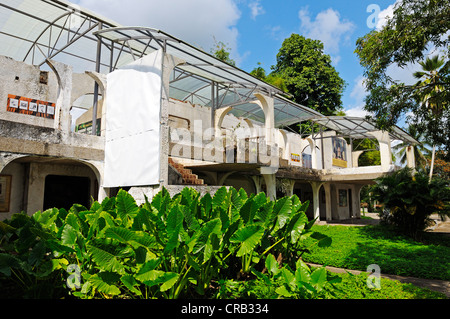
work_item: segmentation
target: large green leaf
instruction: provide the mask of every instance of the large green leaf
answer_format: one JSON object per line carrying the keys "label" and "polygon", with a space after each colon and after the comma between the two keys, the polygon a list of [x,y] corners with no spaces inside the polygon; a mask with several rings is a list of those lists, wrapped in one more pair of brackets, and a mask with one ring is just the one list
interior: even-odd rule
{"label": "large green leaf", "polygon": [[221,228],[222,226],[221,221],[218,217],[204,224],[201,228],[196,234],[193,239],[189,244],[189,245],[192,249],[193,253],[196,254],[205,248],[206,245],[208,241],[209,237],[212,233],[219,234],[220,236],[221,232]]}
{"label": "large green leaf", "polygon": [[271,254],[267,256],[265,263],[265,265],[269,273],[275,276],[276,275],[280,272],[279,265],[275,258],[272,254]]}
{"label": "large green leaf", "polygon": [[273,210],[274,214],[276,214],[278,218],[277,224],[278,223],[278,228],[283,228],[287,222],[289,218],[290,212],[291,214],[292,204],[291,199],[288,197],[284,197],[284,198],[277,200],[274,206]]}
{"label": "large green leaf", "polygon": [[264,234],[264,230],[261,226],[257,225],[250,225],[237,230],[229,240],[233,243],[239,243],[240,247],[236,255],[238,257],[244,256],[253,250],[260,242]]}
{"label": "large green leaf", "polygon": [[116,207],[117,213],[121,220],[122,220],[122,224],[124,225],[128,222],[128,218],[129,218],[133,219],[137,214],[139,210],[139,208],[136,203],[133,197],[127,192],[123,190],[120,190],[117,195],[116,198]]}
{"label": "large green leaf", "polygon": [[112,296],[120,295],[121,291],[116,285],[120,278],[117,274],[109,272],[102,272],[92,275],[89,279],[89,281],[96,290],[107,295]]}
{"label": "large green leaf", "polygon": [[180,210],[178,206],[173,206],[167,218],[166,223],[166,229],[167,233],[168,241],[164,249],[164,253],[167,254],[171,252],[175,248],[179,245],[179,239],[180,231],[182,227],[183,223],[183,219],[184,217]]}
{"label": "large green leaf", "polygon": [[142,282],[146,285],[150,287],[157,285],[161,285],[159,290],[163,292],[168,290],[173,287],[173,286],[177,281],[179,277],[179,274],[171,272],[166,272],[158,270],[151,270],[144,273],[138,274],[136,277],[136,279]]}
{"label": "large green leaf", "polygon": [[311,280],[311,271],[308,265],[305,263],[300,259],[299,259],[296,264],[296,268],[295,275],[297,284],[299,287],[304,283],[309,283]]}
{"label": "large green leaf", "polygon": [[311,273],[311,284],[318,290],[322,289],[327,282],[327,271],[325,267],[321,267],[319,268],[318,268]]}
{"label": "large green leaf", "polygon": [[308,221],[308,219],[305,213],[301,212],[296,214],[295,214],[290,221],[287,227],[287,232],[289,232],[291,237],[291,241],[294,245],[297,242],[301,235],[303,230],[305,227]]}
{"label": "large green leaf", "polygon": [[121,254],[119,250],[107,249],[102,247],[98,247],[91,243],[87,243],[87,250],[92,256],[93,261],[98,265],[100,269],[110,272],[115,272],[122,275],[125,274],[125,267],[121,260]]}
{"label": "large green leaf", "polygon": [[218,190],[217,190],[212,199],[212,209],[215,210],[216,208],[220,208],[226,211],[227,211],[230,206],[231,202],[230,194],[227,189],[226,187],[222,187]]}
{"label": "large green leaf", "polygon": [[125,275],[120,278],[121,281],[127,289],[131,290],[130,291],[138,296],[141,296],[142,294],[140,290],[136,288],[140,285],[139,284],[136,280],[133,275]]}
{"label": "large green leaf", "polygon": [[77,238],[77,232],[71,225],[67,224],[66,224],[63,229],[61,237],[61,242],[62,244],[67,246],[72,247],[76,244]]}

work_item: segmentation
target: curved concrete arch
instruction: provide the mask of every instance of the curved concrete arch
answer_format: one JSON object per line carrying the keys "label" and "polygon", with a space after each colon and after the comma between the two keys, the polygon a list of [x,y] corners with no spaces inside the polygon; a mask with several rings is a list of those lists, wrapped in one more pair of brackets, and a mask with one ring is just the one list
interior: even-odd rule
{"label": "curved concrete arch", "polygon": [[285,130],[281,129],[279,131],[280,136],[281,134],[283,144],[281,147],[283,150],[283,157],[286,159],[290,158],[289,157],[289,146],[287,133]]}
{"label": "curved concrete arch", "polygon": [[232,109],[232,107],[225,107],[227,108],[222,108],[215,111],[215,121],[214,125],[216,136],[220,136],[219,132],[221,131],[222,124],[225,117]]}
{"label": "curved concrete arch", "polygon": [[8,165],[21,158],[28,157],[29,155],[18,154],[14,154],[10,153],[12,154],[6,154],[9,156],[5,157],[5,156],[0,154],[0,175],[2,172]]}

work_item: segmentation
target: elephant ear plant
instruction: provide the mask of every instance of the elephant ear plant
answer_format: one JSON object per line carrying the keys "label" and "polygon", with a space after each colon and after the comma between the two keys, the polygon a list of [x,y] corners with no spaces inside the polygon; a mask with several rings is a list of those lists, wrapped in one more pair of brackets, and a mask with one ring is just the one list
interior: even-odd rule
{"label": "elephant ear plant", "polygon": [[54,209],[36,213],[31,217],[20,214],[0,224],[1,237],[0,254],[0,283],[9,280],[23,281],[24,274],[36,280],[44,280],[58,283],[55,287],[69,286],[65,292],[78,298],[172,298],[199,296],[212,296],[211,289],[220,279],[253,276],[252,271],[261,270],[269,253],[281,254],[287,262],[296,261],[302,252],[302,240],[309,236],[318,239],[319,245],[324,245],[331,240],[310,230],[314,221],[308,221],[305,212],[309,203],[301,203],[295,195],[271,202],[264,193],[248,196],[244,190],[223,187],[213,196],[207,194],[202,197],[197,191],[187,188],[172,198],[165,188],[150,201],[138,206],[130,194],[122,190],[115,197],[96,202],[89,209],[75,204],[69,211]]}

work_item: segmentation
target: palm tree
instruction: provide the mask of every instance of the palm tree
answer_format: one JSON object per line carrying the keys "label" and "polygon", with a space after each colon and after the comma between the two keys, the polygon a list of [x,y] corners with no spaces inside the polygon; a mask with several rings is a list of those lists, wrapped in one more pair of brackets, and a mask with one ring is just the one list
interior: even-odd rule
{"label": "palm tree", "polygon": [[[444,108],[446,108],[448,104],[446,97],[442,74],[446,72],[450,64],[446,62],[437,55],[430,58],[428,58],[423,62],[418,63],[422,66],[422,71],[415,72],[413,76],[421,81],[416,83],[415,88],[417,89],[416,94],[417,99],[425,108],[429,109],[433,117],[437,118],[442,115]],[[433,147],[431,164],[430,175],[430,182],[433,174],[434,161],[436,149],[436,145],[434,143]]]}
{"label": "palm tree", "polygon": [[429,148],[429,144],[426,140],[424,134],[418,130],[416,125],[410,124],[406,130],[408,134],[421,144],[412,146],[404,142],[400,143],[393,147],[397,154],[400,158],[399,160],[401,164],[405,164],[407,160],[406,151],[408,147],[413,147],[415,162],[415,166],[424,169],[427,163],[427,156],[429,156],[430,152]]}

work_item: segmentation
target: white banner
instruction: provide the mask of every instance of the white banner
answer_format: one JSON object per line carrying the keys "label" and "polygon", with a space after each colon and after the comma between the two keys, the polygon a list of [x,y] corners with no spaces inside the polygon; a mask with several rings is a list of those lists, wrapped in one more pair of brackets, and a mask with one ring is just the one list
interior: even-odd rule
{"label": "white banner", "polygon": [[159,50],[109,74],[107,79],[106,118],[106,134],[104,178],[103,188],[118,187],[158,185],[160,177],[160,112],[162,77],[162,62],[163,52]]}

